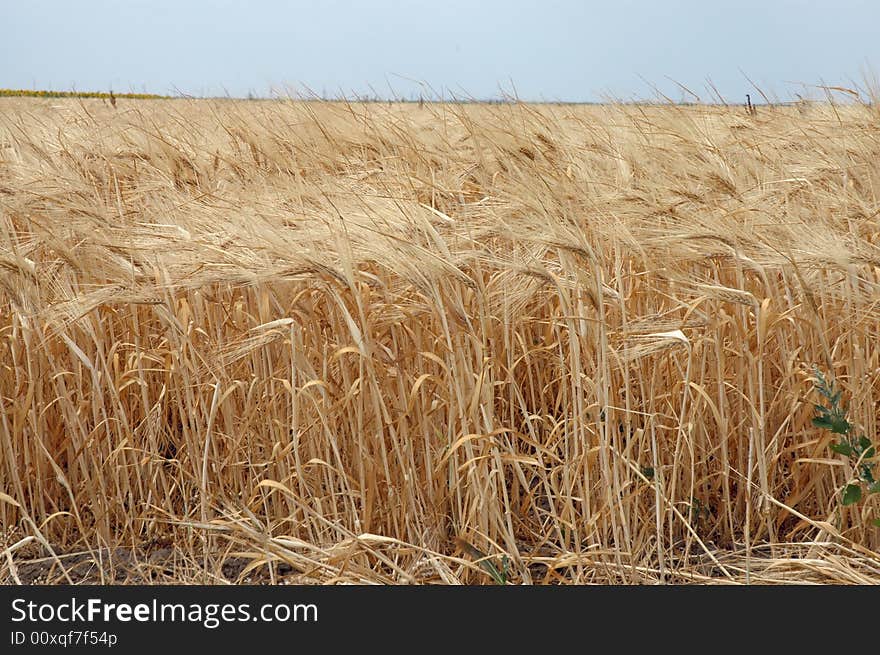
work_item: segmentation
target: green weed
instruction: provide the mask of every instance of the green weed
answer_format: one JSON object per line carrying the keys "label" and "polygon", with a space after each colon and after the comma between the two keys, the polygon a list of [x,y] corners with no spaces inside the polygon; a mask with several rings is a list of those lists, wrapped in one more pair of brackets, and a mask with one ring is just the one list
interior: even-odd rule
{"label": "green weed", "polygon": [[[826,405],[814,404],[816,413],[811,422],[816,427],[829,430],[834,434],[839,435],[839,439],[829,446],[832,451],[847,458],[855,471],[855,478],[847,484],[842,493],[842,504],[845,506],[857,503],[866,495],[880,492],[880,483],[875,476],[875,465],[876,448],[869,438],[857,432],[854,425],[848,420],[848,406],[841,401],[842,391],[815,366],[815,380],[814,388],[825,400]],[[880,526],[880,519],[874,519],[873,524]]]}

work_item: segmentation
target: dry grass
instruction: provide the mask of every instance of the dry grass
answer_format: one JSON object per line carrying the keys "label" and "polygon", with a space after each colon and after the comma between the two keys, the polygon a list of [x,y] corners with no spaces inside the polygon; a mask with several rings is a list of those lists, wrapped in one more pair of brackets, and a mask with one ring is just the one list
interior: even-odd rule
{"label": "dry grass", "polygon": [[[840,491],[853,474],[846,460],[829,452],[830,435],[811,427],[813,363],[834,374],[852,403],[851,417],[875,441],[880,390],[880,249],[880,115],[869,105],[746,109],[720,107],[367,105],[226,101],[127,101],[115,110],[99,101],[0,99],[0,516],[6,548],[0,552],[0,580],[19,581],[27,567],[44,563],[44,580],[225,582],[252,579],[306,583],[492,583],[482,552],[499,572],[507,555],[511,583],[798,582],[880,582],[878,500],[841,508]],[[87,560],[92,574],[80,578],[70,562]]]}

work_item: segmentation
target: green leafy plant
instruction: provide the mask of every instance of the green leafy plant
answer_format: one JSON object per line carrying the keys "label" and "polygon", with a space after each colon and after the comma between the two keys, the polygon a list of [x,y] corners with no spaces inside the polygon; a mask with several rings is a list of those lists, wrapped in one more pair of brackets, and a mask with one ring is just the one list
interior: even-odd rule
{"label": "green leafy plant", "polygon": [[[814,427],[826,429],[840,437],[829,446],[832,451],[849,459],[855,473],[855,478],[847,484],[842,493],[842,502],[844,506],[857,503],[866,495],[880,492],[880,483],[875,474],[875,465],[876,447],[868,437],[857,433],[855,427],[848,419],[848,405],[841,403],[842,391],[815,366],[815,390],[825,399],[825,405],[814,404],[816,413],[812,420]],[[880,518],[872,522],[880,527]]]}
{"label": "green leafy plant", "polygon": [[501,570],[490,561],[489,556],[484,553],[462,538],[458,538],[457,541],[460,548],[471,557],[475,559],[477,563],[492,579],[495,584],[500,585],[506,585],[509,577],[509,557],[505,554],[501,560]]}

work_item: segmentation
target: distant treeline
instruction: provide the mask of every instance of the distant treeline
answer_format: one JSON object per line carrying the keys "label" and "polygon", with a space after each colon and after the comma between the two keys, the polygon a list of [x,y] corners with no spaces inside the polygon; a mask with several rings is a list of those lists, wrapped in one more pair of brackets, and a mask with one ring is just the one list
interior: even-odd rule
{"label": "distant treeline", "polygon": [[95,92],[63,91],[33,90],[11,89],[0,89],[0,97],[26,97],[49,98],[96,98],[109,100],[113,97],[123,99],[166,99],[168,96],[157,95],[153,94],[129,93],[113,93]]}

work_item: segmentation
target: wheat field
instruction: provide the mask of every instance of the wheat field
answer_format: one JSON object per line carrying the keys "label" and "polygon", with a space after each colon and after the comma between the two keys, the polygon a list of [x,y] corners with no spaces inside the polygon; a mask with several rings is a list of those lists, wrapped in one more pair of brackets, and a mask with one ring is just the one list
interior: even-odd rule
{"label": "wheat field", "polygon": [[851,462],[828,449],[834,435],[814,426],[815,366],[837,380],[854,425],[876,443],[880,391],[880,110],[872,103],[819,103],[762,107],[649,105],[414,104],[209,100],[131,100],[0,98],[0,582],[398,584],[880,583],[880,494],[844,505],[840,493],[855,476]]}

